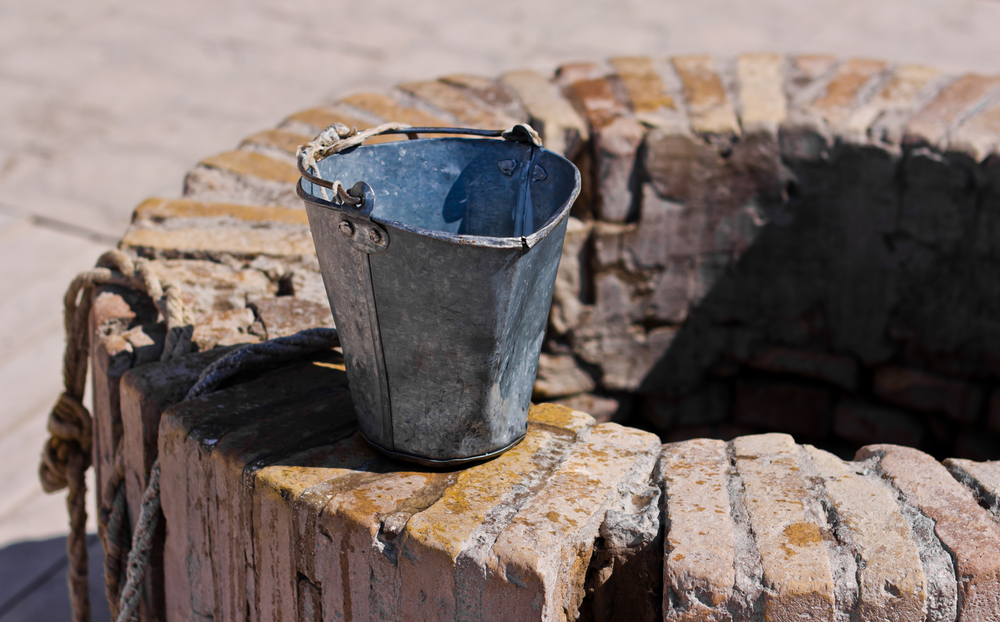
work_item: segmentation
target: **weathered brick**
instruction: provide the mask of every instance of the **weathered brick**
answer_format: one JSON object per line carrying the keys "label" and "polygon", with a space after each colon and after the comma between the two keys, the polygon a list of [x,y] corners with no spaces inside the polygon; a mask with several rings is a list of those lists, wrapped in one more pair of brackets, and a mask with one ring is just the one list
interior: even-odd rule
{"label": "weathered brick", "polygon": [[261,323],[265,332],[264,339],[272,339],[288,336],[303,330],[319,327],[334,327],[334,321],[329,306],[291,296],[281,296],[283,297],[258,299],[251,302],[249,306],[253,310],[257,321]]}
{"label": "weathered brick", "polygon": [[292,155],[296,154],[298,147],[311,141],[312,137],[299,133],[281,129],[272,129],[259,132],[248,137],[241,142],[240,148],[257,146],[275,149],[281,152]]}
{"label": "weathered brick", "polygon": [[564,91],[568,97],[582,113],[590,125],[592,131],[596,131],[611,123],[621,117],[630,115],[626,105],[619,100],[608,77],[604,76],[572,80],[560,75],[560,81],[566,84]]}
{"label": "weathered brick", "polygon": [[908,446],[919,447],[922,443],[924,435],[924,427],[921,422],[910,414],[896,410],[882,407],[860,400],[846,400],[839,403],[834,411],[833,432],[841,438],[862,444],[879,443],[890,443]]}
{"label": "weathered brick", "polygon": [[946,468],[928,455],[915,449],[889,445],[872,445],[859,450],[857,459],[877,458],[877,468],[914,505],[933,520],[935,533],[950,553],[954,561],[960,595],[958,601],[958,620],[973,622],[992,620],[1000,609],[1000,527],[987,511],[978,505],[972,493],[951,477]]}
{"label": "weathered brick", "polygon": [[237,220],[252,222],[277,222],[293,225],[308,225],[308,219],[304,210],[269,206],[247,205],[224,203],[203,202],[186,199],[173,199],[151,198],[142,202],[133,213],[133,222],[147,220],[154,224],[159,224],[171,219],[200,218],[231,218]]}
{"label": "weathered brick", "polygon": [[622,262],[622,238],[625,233],[637,229],[636,223],[627,224],[610,223],[595,221],[591,224],[593,233],[591,239],[593,250],[591,260],[595,268],[600,269],[619,266]]}
{"label": "weathered brick", "polygon": [[297,183],[299,174],[295,166],[287,162],[268,157],[258,153],[246,151],[229,151],[201,160],[201,165],[231,172],[242,176],[258,178],[263,180],[289,184]]}
{"label": "weathered brick", "polygon": [[569,217],[560,262],[557,273],[550,313],[550,327],[560,334],[564,334],[579,324],[584,307],[581,297],[583,285],[585,265],[585,245],[590,236],[591,224],[585,223],[574,217]]}
{"label": "weathered brick", "polygon": [[583,393],[554,401],[552,403],[589,414],[599,423],[611,421],[623,410],[623,401],[612,397],[601,396],[588,393]]}
{"label": "weathered brick", "polygon": [[226,253],[239,257],[250,257],[262,254],[279,257],[315,254],[312,236],[304,226],[299,232],[286,229],[218,228],[213,229],[189,228],[162,230],[132,227],[128,230],[120,243],[122,247],[134,249],[143,255],[156,258],[203,257],[216,253]]}
{"label": "weathered brick", "polygon": [[538,365],[538,372],[533,391],[533,398],[537,400],[549,399],[582,393],[594,390],[596,385],[592,377],[580,367],[574,357],[570,355],[553,355],[541,353]]}
{"label": "weathered brick", "polygon": [[853,109],[860,103],[859,98],[865,86],[878,77],[887,65],[886,61],[867,59],[849,59],[839,66],[831,80],[827,83],[825,93],[811,104],[810,108],[825,119],[830,126],[839,130]]}
{"label": "weathered brick", "polygon": [[742,586],[736,586],[737,543],[727,481],[729,458],[724,442],[702,439],[664,446],[658,469],[664,485],[663,509],[669,529],[666,535],[663,557],[664,590],[663,595],[664,620],[727,619],[737,613],[729,606],[738,605],[742,599],[733,596]]}
{"label": "weathered brick", "polygon": [[609,60],[614,68],[629,98],[629,104],[633,112],[640,114],[654,112],[664,107],[669,108],[675,108],[676,104],[659,74],[652,60],[647,57],[616,57]]}
{"label": "weathered brick", "polygon": [[734,409],[734,423],[756,426],[766,429],[779,430],[806,437],[821,438],[827,433],[832,407],[832,399],[831,392],[825,388],[788,383],[741,380],[737,382]]}
{"label": "weathered brick", "polygon": [[466,89],[486,104],[518,122],[528,122],[528,113],[515,95],[498,80],[467,74],[456,74],[439,78],[443,82]]}
{"label": "weathered brick", "polygon": [[658,363],[671,344],[677,332],[674,328],[656,328],[647,333],[640,327],[616,321],[581,326],[573,334],[573,352],[583,360],[599,367],[602,373],[599,383],[604,389],[612,391],[633,391],[648,381],[646,376]]}
{"label": "weathered brick", "polygon": [[982,462],[952,458],[944,460],[943,464],[956,479],[972,491],[976,498],[1000,521],[1000,461]]}
{"label": "weathered brick", "polygon": [[963,122],[950,134],[948,148],[953,151],[959,151],[968,153],[978,161],[984,160],[991,155],[1000,151],[1000,98],[993,102]]}
{"label": "weathered brick", "polygon": [[921,103],[928,89],[941,74],[938,69],[921,65],[908,64],[896,67],[892,70],[887,82],[875,96],[854,110],[843,125],[843,136],[852,140],[880,140],[898,144],[902,139],[903,126],[910,116]]}
{"label": "weathered brick", "polygon": [[421,81],[404,83],[399,85],[400,89],[425,101],[453,116],[464,126],[487,129],[505,129],[517,123],[518,119],[512,118],[498,111],[486,106],[477,98],[472,97],[466,90],[441,81]]}
{"label": "weathered brick", "polygon": [[[465,611],[480,611],[482,595],[488,588],[482,584],[507,583],[504,567],[494,567],[505,560],[492,560],[492,545],[514,517],[532,497],[533,493],[551,471],[563,458],[577,437],[586,438],[595,422],[589,416],[549,405],[532,407],[528,436],[517,446],[496,459],[461,471],[454,482],[433,505],[410,518],[400,539],[400,593],[405,620],[436,620],[453,618]],[[533,415],[544,410],[551,411],[557,418],[548,420],[555,426],[538,425]],[[568,427],[557,423],[565,416]]]}
{"label": "weathered brick", "polygon": [[[577,618],[583,600],[587,566],[595,539],[601,531],[606,509],[616,503],[617,491],[648,483],[660,444],[654,435],[612,424],[602,424],[574,446],[568,457],[550,473],[543,486],[514,517],[510,524],[498,537],[493,547],[496,562],[490,563],[489,582],[483,587],[481,606],[469,609],[490,614],[487,620],[572,620]],[[522,588],[518,599],[511,599],[504,583]]]}
{"label": "weathered brick", "polygon": [[902,515],[893,494],[884,487],[873,483],[859,473],[853,464],[844,462],[831,454],[806,445],[805,450],[822,479],[825,490],[836,511],[838,523],[846,527],[859,558],[857,615],[860,620],[887,620],[897,621],[925,619],[926,579],[917,549],[913,541],[909,524]]}
{"label": "weathered brick", "polygon": [[452,120],[429,113],[423,110],[401,104],[391,97],[381,93],[357,93],[349,96],[340,101],[346,104],[388,122],[402,122],[416,127],[429,126],[448,126],[453,124]]}
{"label": "weathered brick", "polygon": [[747,365],[753,368],[776,373],[788,373],[821,380],[852,392],[857,388],[858,376],[857,363],[853,357],[808,350],[800,350],[778,347],[770,347],[758,353],[747,361]]}
{"label": "weathered brick", "polygon": [[935,146],[944,146],[948,134],[954,125],[970,112],[980,105],[983,100],[1000,87],[1000,77],[992,76],[988,77],[975,74],[968,74],[960,77],[942,90],[939,95],[916,114],[906,126],[904,140],[908,142],[925,142]]}
{"label": "weathered brick", "polygon": [[172,281],[181,287],[180,298],[187,309],[193,314],[194,324],[198,325],[201,316],[220,311],[245,309],[247,299],[261,298],[275,295],[277,287],[264,273],[252,268],[236,268],[210,261],[184,260],[156,261],[153,267],[159,277],[163,280]]}
{"label": "weathered brick", "polygon": [[353,127],[359,130],[368,129],[372,125],[354,117],[328,107],[315,107],[292,114],[281,125],[296,123],[305,125],[312,134],[316,134],[330,126],[338,123],[349,127]]}
{"label": "weathered brick", "polygon": [[528,112],[531,124],[543,137],[547,148],[572,159],[589,137],[588,126],[569,102],[560,94],[559,89],[542,75],[529,70],[504,73],[501,79],[502,83],[516,93]]}
{"label": "weathered brick", "polygon": [[979,388],[960,381],[942,378],[917,370],[894,367],[884,367],[875,372],[873,389],[874,393],[887,401],[922,412],[943,412],[953,419],[964,422],[976,422],[984,396]]}
{"label": "weathered brick", "polygon": [[968,169],[959,162],[926,148],[910,151],[903,160],[901,170],[905,185],[901,198],[898,227],[918,240],[947,252],[955,251],[969,235],[975,219],[977,197],[973,178]]}
{"label": "weathered brick", "polygon": [[798,459],[799,451],[791,436],[781,434],[767,434],[736,438],[732,443],[735,453],[735,464],[743,482],[745,503],[762,562],[764,583],[768,588],[763,595],[764,619],[780,622],[802,619],[833,620],[835,600],[833,577],[824,541],[823,527],[806,508],[813,496],[809,483],[799,469]]}
{"label": "weathered brick", "polygon": [[636,195],[639,191],[639,178],[637,154],[646,132],[645,127],[633,117],[621,116],[602,124],[592,124],[592,135],[594,156],[596,196],[595,207],[596,215],[602,220],[614,222],[623,222],[633,215],[637,201]]}
{"label": "weathered brick", "polygon": [[736,136],[740,133],[739,124],[731,102],[716,68],[714,59],[710,56],[681,56],[670,59],[682,82],[692,130],[700,134],[725,136],[731,134]]}
{"label": "weathered brick", "polygon": [[747,134],[760,133],[775,135],[787,116],[786,95],[784,91],[784,59],[778,54],[745,54],[738,57],[736,69],[738,84],[739,112],[740,122],[743,132]]}
{"label": "weathered brick", "polygon": [[655,395],[646,397],[642,412],[645,419],[651,423],[656,430],[666,432],[678,427],[716,424],[727,420],[731,414],[732,392],[728,384],[714,382],[693,393],[679,397]]}
{"label": "weathered brick", "polygon": [[826,82],[825,78],[832,72],[839,62],[835,56],[824,54],[808,54],[796,56],[791,59],[785,86],[790,101],[791,107],[796,108],[803,105],[815,98]]}
{"label": "weathered brick", "polygon": [[653,291],[649,297],[646,312],[648,316],[660,322],[679,324],[686,320],[690,310],[700,293],[699,276],[694,260],[682,258],[668,262],[666,267],[656,278],[652,285]]}

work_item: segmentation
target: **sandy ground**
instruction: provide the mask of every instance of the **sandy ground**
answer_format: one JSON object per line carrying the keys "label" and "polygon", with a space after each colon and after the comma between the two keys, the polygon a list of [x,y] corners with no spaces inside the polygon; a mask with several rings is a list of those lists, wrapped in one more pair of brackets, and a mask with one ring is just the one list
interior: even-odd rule
{"label": "sandy ground", "polygon": [[[35,476],[47,410],[60,391],[61,295],[74,273],[87,268],[122,232],[135,205],[147,196],[177,196],[185,171],[202,157],[234,146],[242,137],[272,125],[291,112],[356,90],[458,72],[491,75],[523,66],[549,72],[561,62],[630,54],[662,56],[680,53],[736,54],[749,51],[820,52],[932,64],[953,71],[1000,73],[1000,0],[759,0],[755,2],[634,0],[600,1],[576,0],[451,0],[339,2],[308,0],[126,2],[120,1],[7,0],[0,4],[0,263],[0,395],[5,396],[0,413],[0,551],[13,551],[12,542],[58,537],[67,531],[63,497],[42,495]],[[31,616],[5,607],[0,592],[0,621]],[[49,581],[49,590],[63,590],[61,581]],[[40,545],[31,551],[57,551],[58,547]]]}

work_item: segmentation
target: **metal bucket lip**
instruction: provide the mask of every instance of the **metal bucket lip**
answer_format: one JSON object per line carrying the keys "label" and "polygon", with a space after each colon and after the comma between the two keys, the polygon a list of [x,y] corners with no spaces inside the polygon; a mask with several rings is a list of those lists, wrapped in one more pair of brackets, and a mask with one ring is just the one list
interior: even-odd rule
{"label": "metal bucket lip", "polygon": [[480,455],[449,459],[437,459],[388,449],[368,438],[363,432],[358,430],[362,437],[371,446],[381,453],[391,458],[430,467],[448,467],[457,466],[486,461],[494,458],[513,448],[524,440],[527,435],[527,430],[510,443],[498,449]]}
{"label": "metal bucket lip", "polygon": [[[567,217],[573,204],[580,194],[582,181],[579,169],[566,157],[544,148],[541,149],[567,162],[572,166],[574,173],[574,187],[568,198],[553,216],[540,228],[529,236],[511,237],[481,236],[449,233],[412,225],[397,221],[371,216],[371,220],[385,226],[458,245],[494,248],[531,248],[543,239]],[[301,199],[315,205],[341,212],[339,205],[322,199],[305,190],[303,183],[309,181],[301,176],[296,186],[296,192]],[[418,139],[422,141],[481,141],[493,139],[445,137]],[[348,153],[358,148],[376,149],[387,143],[379,144],[363,145],[343,152]]]}

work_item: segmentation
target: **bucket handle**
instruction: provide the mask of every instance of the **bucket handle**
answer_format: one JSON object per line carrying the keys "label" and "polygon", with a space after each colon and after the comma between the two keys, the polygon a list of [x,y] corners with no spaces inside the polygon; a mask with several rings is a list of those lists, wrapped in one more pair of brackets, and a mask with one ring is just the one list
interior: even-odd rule
{"label": "bucket handle", "polygon": [[418,134],[426,133],[466,135],[494,138],[502,138],[509,141],[527,143],[542,148],[542,142],[537,132],[528,124],[517,124],[505,130],[492,130],[469,128],[441,127],[413,127],[402,123],[392,122],[362,131],[337,123],[330,126],[310,142],[299,147],[297,153],[297,167],[303,179],[323,188],[324,199],[328,198],[325,189],[333,190],[334,197],[333,206],[348,205],[361,210],[365,200],[364,194],[357,185],[348,191],[339,180],[329,181],[319,177],[318,161],[329,156],[360,145],[370,138],[380,135],[405,134],[410,139],[416,139]]}

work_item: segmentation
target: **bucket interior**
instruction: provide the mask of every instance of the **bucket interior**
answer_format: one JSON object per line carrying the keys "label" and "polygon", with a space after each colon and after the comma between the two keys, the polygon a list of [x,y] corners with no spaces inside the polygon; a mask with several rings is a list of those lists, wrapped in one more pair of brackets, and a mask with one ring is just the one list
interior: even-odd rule
{"label": "bucket interior", "polygon": [[[438,138],[365,145],[327,158],[319,162],[321,177],[340,181],[348,188],[362,180],[372,186],[376,199],[372,217],[386,224],[399,224],[452,234],[497,237],[528,236],[542,228],[568,204],[576,185],[575,168],[568,160],[546,150],[525,144],[501,140],[457,138]],[[322,189],[303,180],[303,189],[322,199]]]}

